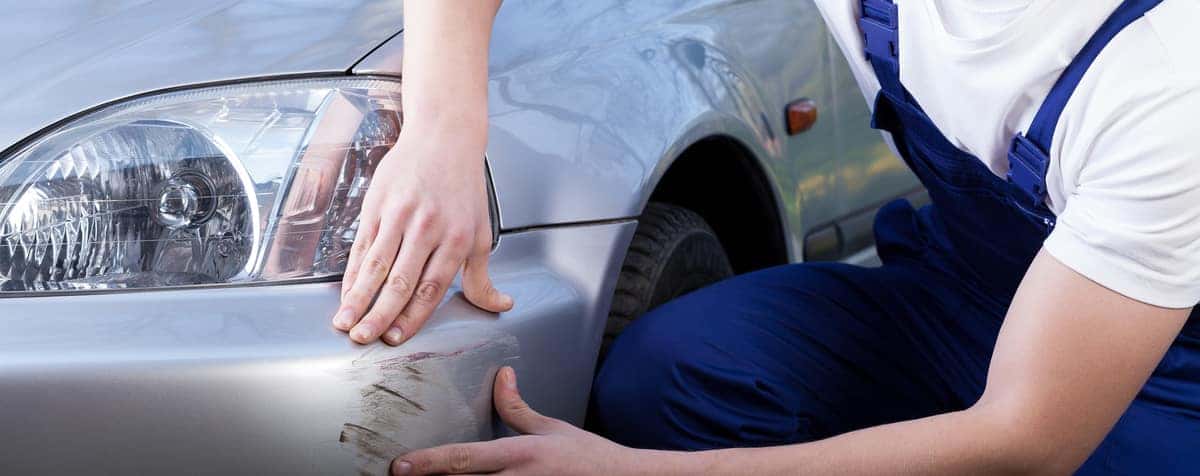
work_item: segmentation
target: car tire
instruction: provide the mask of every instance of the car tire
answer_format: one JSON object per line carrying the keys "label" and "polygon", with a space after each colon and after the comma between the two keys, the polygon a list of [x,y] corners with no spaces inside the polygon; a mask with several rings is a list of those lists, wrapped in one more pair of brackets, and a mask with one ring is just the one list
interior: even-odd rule
{"label": "car tire", "polygon": [[614,294],[601,348],[602,358],[618,334],[634,321],[648,311],[670,300],[733,275],[732,266],[716,234],[700,215],[684,207],[660,202],[649,202],[643,212],[623,263]]}

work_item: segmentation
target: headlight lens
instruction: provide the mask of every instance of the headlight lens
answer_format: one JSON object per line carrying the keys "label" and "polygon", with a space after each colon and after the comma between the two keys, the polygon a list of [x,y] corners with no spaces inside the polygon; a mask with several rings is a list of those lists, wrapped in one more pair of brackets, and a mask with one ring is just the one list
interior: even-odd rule
{"label": "headlight lens", "polygon": [[285,81],[211,88],[152,96],[100,110],[49,133],[0,162],[0,291],[93,290],[258,282],[335,275],[343,271],[355,233],[361,202],[376,165],[394,143],[401,127],[399,83],[379,78]]}

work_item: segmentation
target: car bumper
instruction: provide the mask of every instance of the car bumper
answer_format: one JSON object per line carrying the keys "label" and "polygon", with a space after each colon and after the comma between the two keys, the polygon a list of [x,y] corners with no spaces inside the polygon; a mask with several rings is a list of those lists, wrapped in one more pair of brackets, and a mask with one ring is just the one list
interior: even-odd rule
{"label": "car bumper", "polygon": [[515,297],[516,308],[499,316],[472,308],[454,289],[425,330],[401,347],[355,345],[329,325],[338,301],[338,283],[327,283],[0,299],[0,427],[7,434],[0,452],[0,467],[7,473],[121,472],[341,474],[384,471],[388,460],[404,450],[455,441],[487,439],[500,429],[492,417],[490,391],[494,373],[501,365],[514,365],[529,403],[545,413],[578,423],[582,420],[610,295],[634,225],[633,221],[540,229],[502,235],[490,267],[496,286]]}

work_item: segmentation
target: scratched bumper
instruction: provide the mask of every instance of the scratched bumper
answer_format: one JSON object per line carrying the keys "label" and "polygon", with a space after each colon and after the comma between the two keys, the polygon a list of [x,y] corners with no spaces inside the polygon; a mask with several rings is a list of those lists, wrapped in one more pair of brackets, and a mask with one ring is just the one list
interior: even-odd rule
{"label": "scratched bumper", "polygon": [[111,294],[63,297],[0,299],[0,433],[0,468],[5,473],[128,473],[311,474],[380,473],[391,456],[408,448],[492,437],[497,428],[490,409],[490,386],[495,369],[512,364],[520,376],[523,394],[540,411],[578,423],[582,419],[599,341],[614,281],[634,226],[632,221],[599,225],[545,229],[504,235],[492,260],[492,272],[496,285],[516,298],[515,309],[498,317],[468,306],[457,293],[447,299],[425,330],[401,348],[354,345],[328,325],[337,304],[337,283]]}

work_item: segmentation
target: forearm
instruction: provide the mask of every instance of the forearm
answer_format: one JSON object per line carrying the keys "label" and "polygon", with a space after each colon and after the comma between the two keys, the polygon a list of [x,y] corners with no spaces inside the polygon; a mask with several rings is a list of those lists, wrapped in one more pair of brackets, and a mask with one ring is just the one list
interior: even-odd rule
{"label": "forearm", "polygon": [[493,20],[501,0],[406,0],[403,69],[403,103],[406,127],[436,133],[447,127],[457,129],[461,140],[474,140],[480,148],[486,143],[488,50]]}
{"label": "forearm", "polygon": [[676,453],[658,452],[645,458],[649,462],[647,474],[792,475],[802,474],[829,475],[919,474],[923,475],[1064,473],[1071,471],[1061,469],[1031,441],[1022,442],[1013,425],[978,409],[943,414],[915,420],[873,427],[810,443],[764,448],[731,449],[692,453]]}

